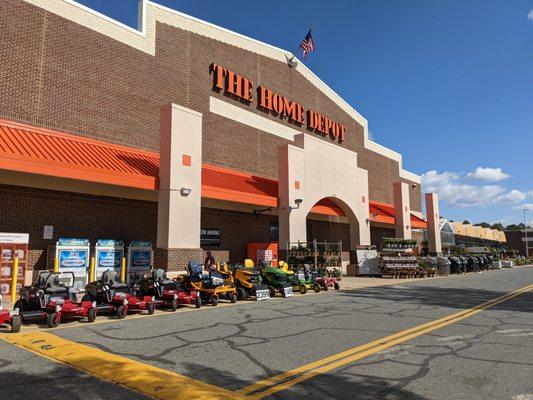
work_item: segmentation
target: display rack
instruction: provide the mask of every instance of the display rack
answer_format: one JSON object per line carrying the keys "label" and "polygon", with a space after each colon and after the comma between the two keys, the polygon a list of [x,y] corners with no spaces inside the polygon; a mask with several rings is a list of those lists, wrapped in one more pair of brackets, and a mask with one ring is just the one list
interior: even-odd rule
{"label": "display rack", "polygon": [[380,264],[383,277],[384,276],[389,276],[393,278],[405,278],[417,276],[419,267],[418,260],[413,252],[413,248],[416,244],[416,241],[412,240],[408,240],[391,238],[384,238],[382,244],[381,251]]}
{"label": "display rack", "polygon": [[342,265],[342,241],[335,242],[321,241],[323,242],[315,241],[309,242],[288,242],[287,245],[287,261],[289,265],[296,268],[305,264],[311,265],[314,270],[323,269],[331,270],[336,269],[340,269]]}

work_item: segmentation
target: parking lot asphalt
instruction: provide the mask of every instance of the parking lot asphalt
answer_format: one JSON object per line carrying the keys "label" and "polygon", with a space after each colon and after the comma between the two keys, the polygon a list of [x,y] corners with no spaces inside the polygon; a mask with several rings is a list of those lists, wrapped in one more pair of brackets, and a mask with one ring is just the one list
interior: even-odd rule
{"label": "parking lot asphalt", "polygon": [[[432,399],[468,398],[473,399],[533,399],[533,291],[525,291],[500,300],[470,314],[461,314],[477,306],[533,284],[533,267],[526,267],[370,288],[294,296],[289,299],[277,298],[261,302],[247,301],[226,307],[206,307],[188,312],[164,312],[157,315],[98,324],[75,323],[64,329],[46,330],[61,343],[74,343],[79,346],[75,351],[91,353],[91,349],[131,361],[132,374],[144,365],[174,374],[175,379],[191,378],[194,386],[201,382],[221,388],[221,396],[242,395],[254,398],[285,398]],[[79,371],[84,365],[65,366],[0,340],[0,377],[24,383],[9,393],[11,399],[23,397],[24,390],[43,387],[65,394],[66,398],[110,398],[145,398],[141,394],[107,381],[97,368],[88,371],[104,379],[98,379]],[[308,365],[318,369],[296,371],[293,375],[276,381],[280,375]],[[101,368],[111,370],[118,365],[116,359],[107,361],[102,357]],[[384,346],[379,340],[392,335],[399,339]],[[462,315],[460,320],[445,322],[449,315]],[[427,332],[417,328],[425,325],[432,329]],[[351,349],[356,349],[349,359],[345,353]],[[156,392],[145,391],[149,396],[158,397]],[[437,320],[445,321],[432,327]],[[46,356],[46,349],[38,351]]]}

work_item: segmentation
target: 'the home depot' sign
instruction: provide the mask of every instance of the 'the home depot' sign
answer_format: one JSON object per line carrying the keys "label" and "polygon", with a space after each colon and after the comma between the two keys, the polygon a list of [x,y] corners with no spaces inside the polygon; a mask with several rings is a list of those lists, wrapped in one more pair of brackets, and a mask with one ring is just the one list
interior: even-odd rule
{"label": "'the home depot' sign", "polygon": [[[271,90],[260,85],[256,90],[258,98],[258,103],[259,107],[282,117],[287,118],[290,122],[300,125],[307,124],[307,128],[323,136],[329,136],[332,140],[336,140],[341,144],[345,139],[346,133],[346,129],[342,124],[338,123],[323,115],[311,109],[306,109],[298,103],[275,93]],[[211,68],[214,78],[214,87],[232,95],[249,103],[254,102],[254,85],[250,80],[239,75],[228,69],[216,64],[212,64]]]}

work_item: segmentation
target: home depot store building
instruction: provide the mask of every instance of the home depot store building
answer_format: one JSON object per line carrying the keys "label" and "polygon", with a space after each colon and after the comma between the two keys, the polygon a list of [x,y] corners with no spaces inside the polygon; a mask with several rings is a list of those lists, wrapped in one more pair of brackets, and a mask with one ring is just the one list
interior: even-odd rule
{"label": "home depot store building", "polygon": [[[403,169],[400,155],[368,139],[368,122],[301,63],[289,66],[290,53],[147,1],[140,1],[140,29],[134,30],[69,0],[4,0],[0,4],[3,31],[1,39],[0,108],[0,187],[3,209],[0,219],[0,231],[30,233],[29,267],[43,268],[46,263],[46,248],[60,237],[113,238],[128,241],[135,239],[153,240],[157,264],[180,270],[190,258],[201,260],[206,249],[214,251],[217,258],[236,262],[246,257],[246,243],[279,241],[282,250],[290,242],[312,240],[343,241],[345,260],[357,245],[379,244],[382,235],[411,237],[411,230],[427,227],[420,218],[421,200],[419,177]],[[43,226],[54,226],[54,239],[43,239]]]}

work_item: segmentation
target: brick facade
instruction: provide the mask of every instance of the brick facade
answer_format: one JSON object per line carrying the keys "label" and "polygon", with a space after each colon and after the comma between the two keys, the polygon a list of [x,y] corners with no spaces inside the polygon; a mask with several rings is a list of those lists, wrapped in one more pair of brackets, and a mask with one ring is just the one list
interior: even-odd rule
{"label": "brick facade", "polygon": [[[347,141],[341,145],[357,152],[359,166],[369,171],[369,195],[372,200],[392,203],[392,183],[399,179],[399,166],[397,162],[363,148],[363,128],[297,71],[280,62],[209,38],[160,23],[156,27],[156,52],[153,56],[116,41],[104,35],[19,0],[5,0],[0,3],[3,30],[0,40],[0,87],[4,95],[0,98],[0,117],[21,122],[83,135],[144,149],[159,150],[159,110],[161,106],[172,102],[203,113],[203,158],[206,162],[277,178],[277,146],[284,144],[285,140],[209,112],[209,97],[214,96],[278,122],[280,118],[257,109],[257,104],[245,105],[212,90],[212,77],[209,73],[210,64],[215,62],[249,78],[257,85],[261,84],[347,126]],[[411,190],[411,210],[421,210],[420,187]],[[305,132],[305,127],[292,126]]]}

